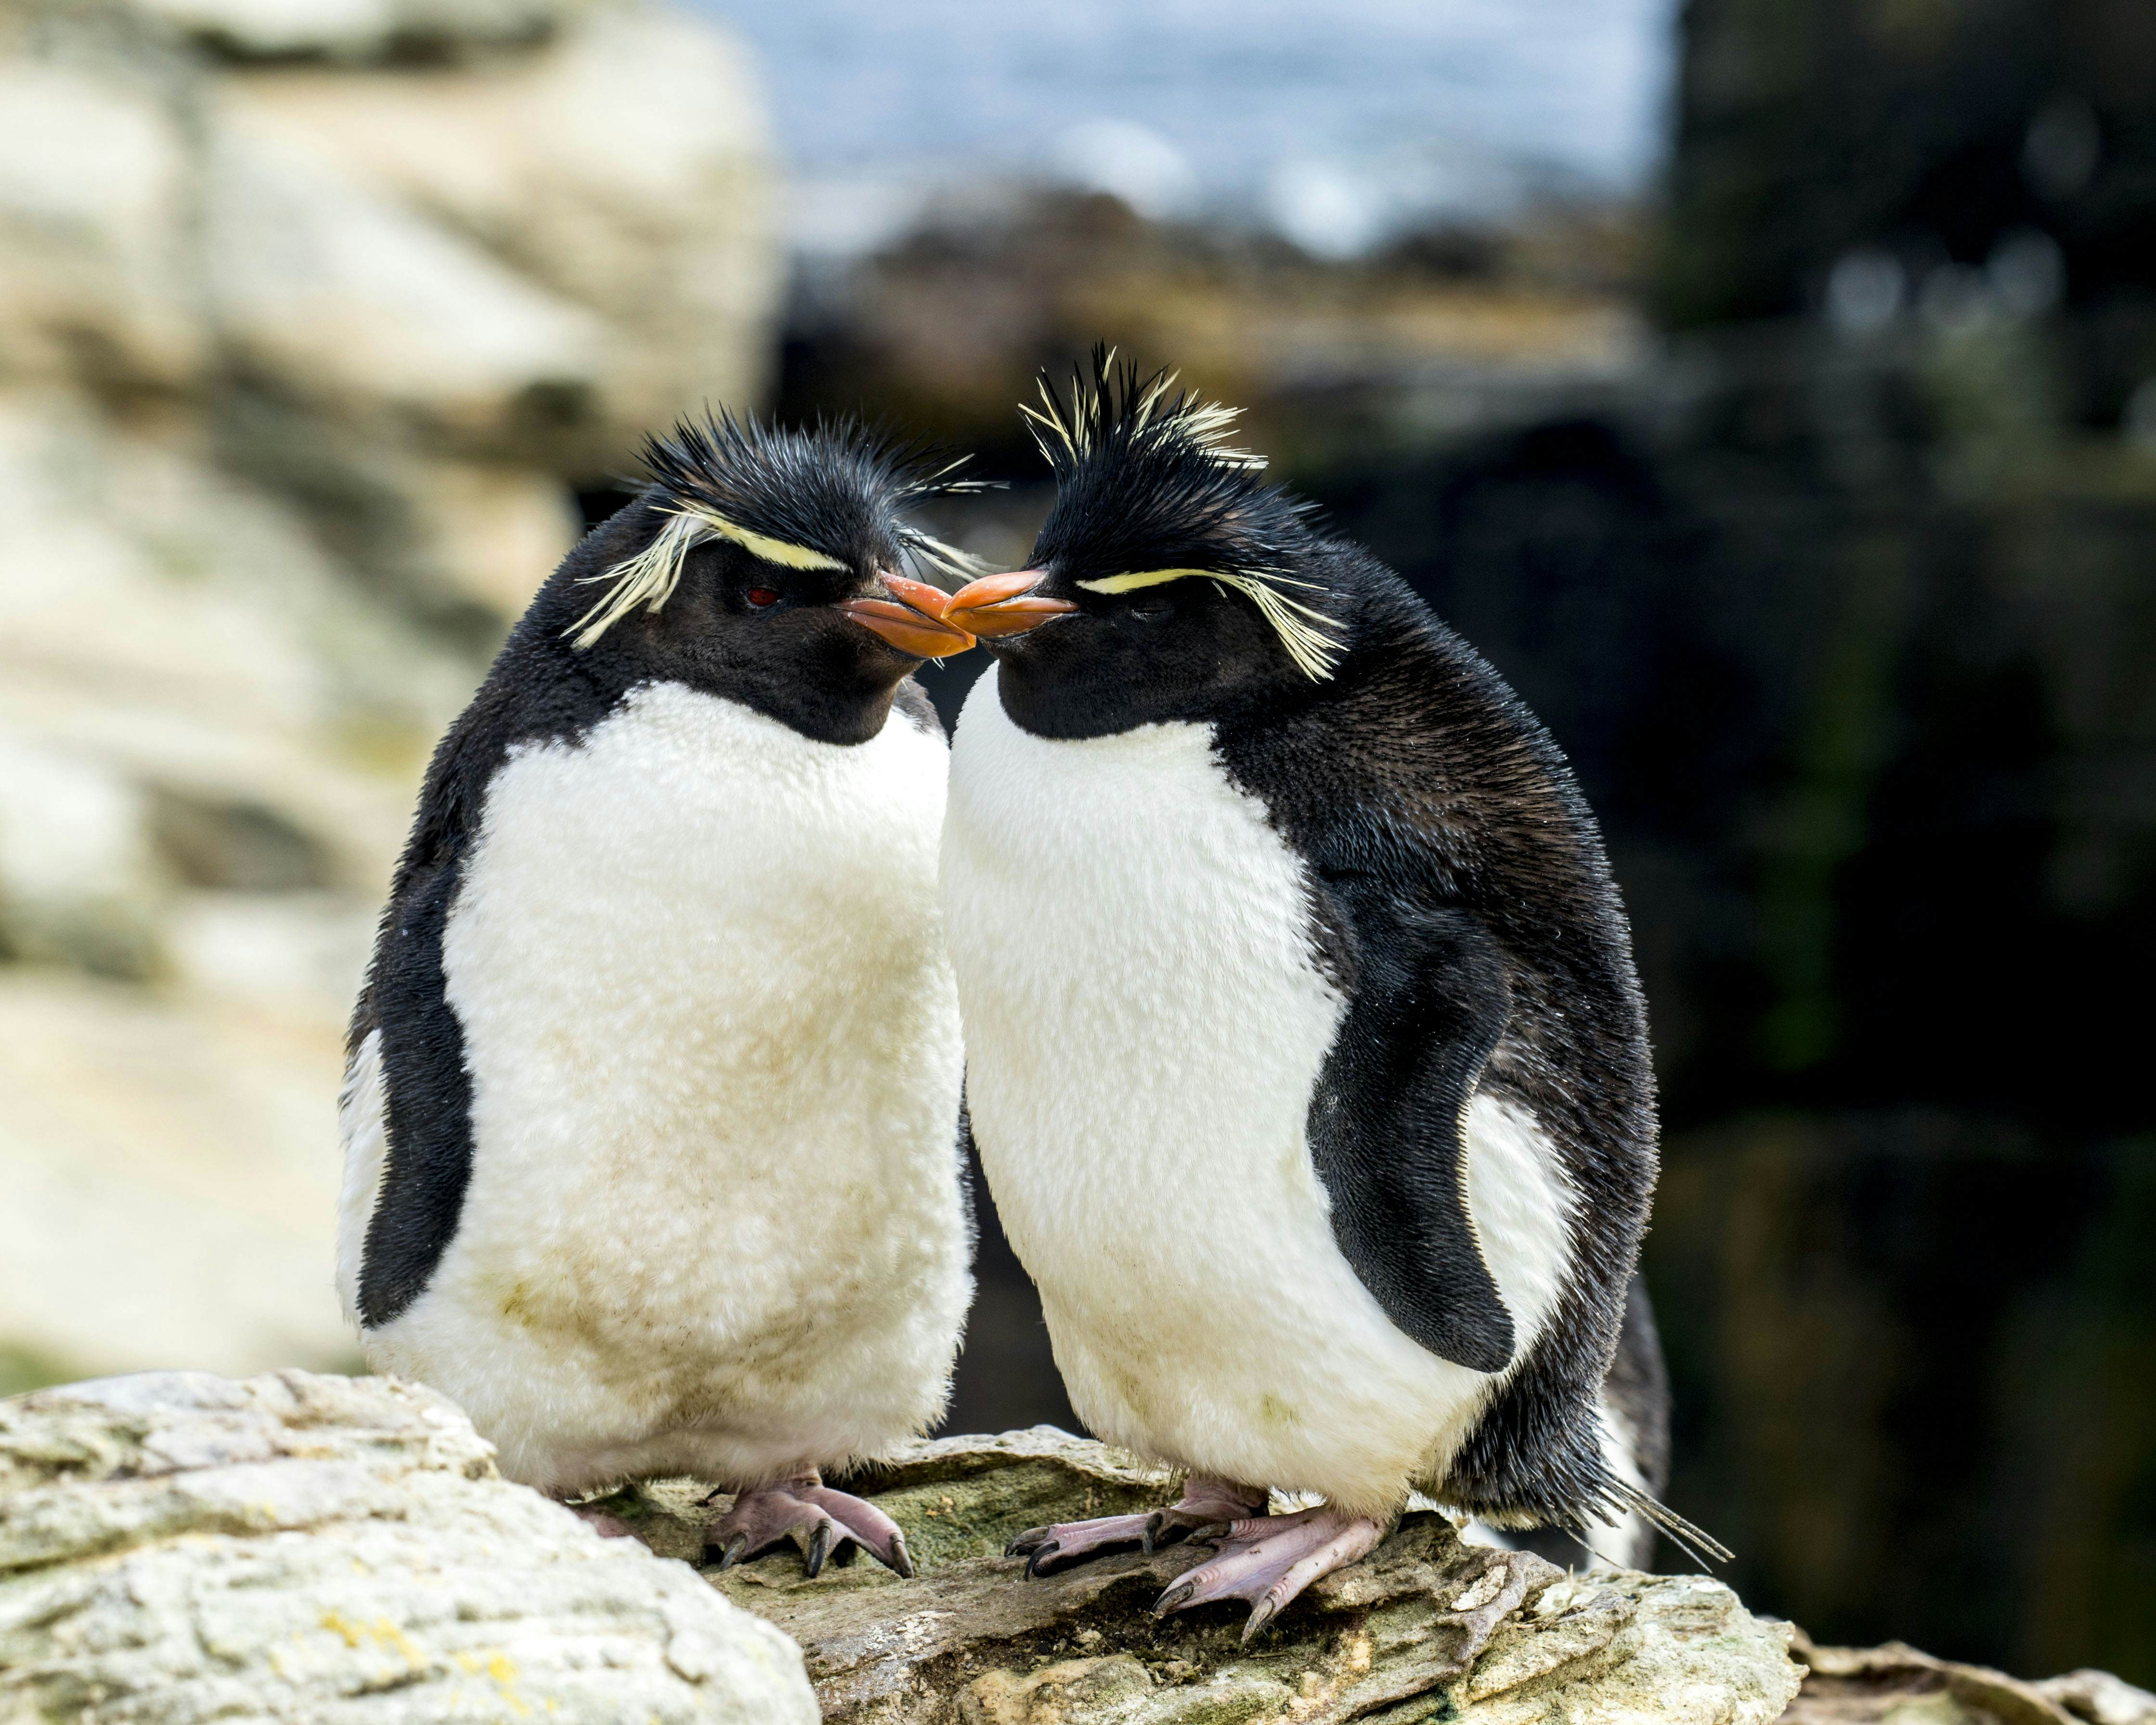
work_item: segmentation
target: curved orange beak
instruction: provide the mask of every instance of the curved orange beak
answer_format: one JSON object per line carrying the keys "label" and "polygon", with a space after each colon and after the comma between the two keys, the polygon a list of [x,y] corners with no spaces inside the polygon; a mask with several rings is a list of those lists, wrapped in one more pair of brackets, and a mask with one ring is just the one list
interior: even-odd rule
{"label": "curved orange beak", "polygon": [[946,613],[951,624],[981,637],[1000,638],[1021,634],[1058,616],[1076,611],[1079,608],[1070,601],[1034,595],[1034,590],[1045,578],[1045,570],[1034,569],[983,578],[968,583],[950,598]]}
{"label": "curved orange beak", "polygon": [[970,649],[975,644],[973,635],[944,620],[949,597],[932,585],[887,573],[881,578],[891,598],[860,598],[841,602],[835,608],[901,650],[924,659],[945,657]]}

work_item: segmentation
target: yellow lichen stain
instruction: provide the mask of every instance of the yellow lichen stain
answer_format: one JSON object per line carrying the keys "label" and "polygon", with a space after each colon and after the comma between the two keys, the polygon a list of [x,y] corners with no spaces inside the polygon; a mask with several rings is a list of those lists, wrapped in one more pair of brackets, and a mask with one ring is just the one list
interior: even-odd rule
{"label": "yellow lichen stain", "polygon": [[[496,1650],[489,1657],[471,1651],[456,1653],[456,1661],[465,1671],[475,1676],[483,1673],[495,1683],[506,1704],[520,1717],[529,1717],[534,1710],[516,1687],[518,1669],[506,1652]],[[546,1702],[548,1711],[556,1711],[557,1702],[550,1698]]]}
{"label": "yellow lichen stain", "polygon": [[372,1632],[385,1646],[392,1647],[403,1656],[414,1671],[425,1671],[428,1662],[399,1626],[387,1618],[377,1619]]}
{"label": "yellow lichen stain", "polygon": [[1299,1424],[1300,1415],[1295,1408],[1275,1394],[1268,1393],[1261,1398],[1259,1406],[1260,1419],[1267,1425],[1277,1426]]}
{"label": "yellow lichen stain", "polygon": [[363,1640],[372,1640],[400,1655],[416,1672],[428,1669],[428,1661],[398,1625],[384,1617],[370,1625],[355,1623],[333,1609],[322,1614],[319,1626],[341,1637],[349,1649],[357,1650]]}

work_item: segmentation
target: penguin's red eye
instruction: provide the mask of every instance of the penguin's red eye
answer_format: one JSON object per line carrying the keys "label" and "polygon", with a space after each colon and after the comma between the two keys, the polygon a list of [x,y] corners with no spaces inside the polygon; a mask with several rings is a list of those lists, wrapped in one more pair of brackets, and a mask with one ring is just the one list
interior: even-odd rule
{"label": "penguin's red eye", "polygon": [[768,608],[778,603],[780,595],[774,590],[765,588],[754,588],[747,590],[745,596],[747,603],[753,608]]}

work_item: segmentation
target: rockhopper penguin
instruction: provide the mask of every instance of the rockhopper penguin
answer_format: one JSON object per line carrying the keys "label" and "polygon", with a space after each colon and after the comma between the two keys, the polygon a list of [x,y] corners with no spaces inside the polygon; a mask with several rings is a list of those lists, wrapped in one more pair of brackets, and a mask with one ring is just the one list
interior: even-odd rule
{"label": "rockhopper penguin", "polygon": [[[1414,1488],[1498,1527],[1588,1527],[1635,1515],[1711,1545],[1652,1498],[1600,1404],[1657,1167],[1652,1076],[1627,927],[1594,823],[1553,744],[1495,674],[1367,552],[1329,537],[1222,438],[1232,415],[1095,355],[1091,375],[1031,415],[1060,488],[1026,571],[969,583],[945,613],[995,654],[957,726],[943,853],[944,913],[966,1020],[971,1125],[1004,1226],[1040,1289],[1058,1364],[1077,1411],[1098,1435],[1187,1469],[1182,1502],[1159,1512],[1035,1529],[1014,1543],[1038,1570],[1111,1544],[1202,1531],[1219,1551],[1166,1590],[1157,1609],[1246,1599],[1252,1634],[1312,1580],[1368,1553]],[[1323,1507],[1268,1517],[1267,1488],[1323,1495]]]}
{"label": "rockhopper penguin", "polygon": [[903,507],[953,482],[911,454],[850,427],[782,432],[719,417],[649,444],[649,487],[584,540],[544,586],[433,759],[352,1025],[341,1119],[346,1158],[339,1235],[339,1285],[370,1363],[450,1394],[495,1445],[504,1474],[564,1498],[650,1475],[694,1475],[741,1491],[710,1537],[731,1562],[792,1536],[813,1573],[850,1541],[911,1574],[900,1530],[873,1507],[823,1486],[818,1470],[924,1431],[939,1415],[969,1294],[970,1227],[958,1145],[962,1034],[935,896],[947,757],[941,727],[910,672],[924,658],[972,644],[936,619],[943,595],[893,572],[938,545],[898,520]]}

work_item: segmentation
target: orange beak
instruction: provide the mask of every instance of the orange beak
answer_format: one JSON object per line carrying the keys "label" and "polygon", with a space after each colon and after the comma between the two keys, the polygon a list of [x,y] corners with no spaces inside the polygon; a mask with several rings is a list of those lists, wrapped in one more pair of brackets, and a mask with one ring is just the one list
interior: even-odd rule
{"label": "orange beak", "polygon": [[944,620],[949,597],[929,584],[886,573],[881,578],[891,598],[858,598],[841,602],[836,608],[901,650],[923,659],[945,657],[970,649],[975,644],[973,635]]}
{"label": "orange beak", "polygon": [[1058,616],[1076,611],[1079,608],[1070,601],[1036,596],[1033,591],[1045,578],[1045,570],[1034,569],[982,578],[968,584],[950,598],[946,613],[951,625],[988,639],[1021,634]]}

